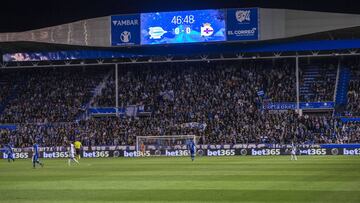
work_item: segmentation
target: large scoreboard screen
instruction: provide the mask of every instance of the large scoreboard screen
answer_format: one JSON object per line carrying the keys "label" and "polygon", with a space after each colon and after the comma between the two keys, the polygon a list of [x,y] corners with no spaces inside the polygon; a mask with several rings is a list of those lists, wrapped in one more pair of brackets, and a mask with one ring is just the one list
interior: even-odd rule
{"label": "large scoreboard screen", "polygon": [[142,13],[140,17],[141,20],[140,27],[141,44],[145,45],[152,44],[165,44],[182,43],[203,42],[226,41],[226,13],[224,9],[220,9],[216,10],[196,10],[188,11],[166,12],[146,13]]}

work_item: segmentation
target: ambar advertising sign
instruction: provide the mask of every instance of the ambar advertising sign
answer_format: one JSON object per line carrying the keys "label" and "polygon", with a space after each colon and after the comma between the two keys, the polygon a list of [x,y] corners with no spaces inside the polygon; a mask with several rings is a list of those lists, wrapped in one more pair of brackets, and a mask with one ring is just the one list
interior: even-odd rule
{"label": "ambar advertising sign", "polygon": [[111,45],[114,46],[137,45],[140,44],[140,15],[138,14],[132,14],[130,15],[125,15],[111,16]]}

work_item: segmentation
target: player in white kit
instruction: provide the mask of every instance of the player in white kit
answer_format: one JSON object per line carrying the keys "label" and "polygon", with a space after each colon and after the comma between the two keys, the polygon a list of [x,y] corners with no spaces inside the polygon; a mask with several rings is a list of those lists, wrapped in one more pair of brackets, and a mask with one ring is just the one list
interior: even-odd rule
{"label": "player in white kit", "polygon": [[75,148],[73,143],[70,143],[69,154],[68,164],[69,166],[71,165],[71,161],[75,161],[78,165],[79,163],[78,161],[75,157]]}
{"label": "player in white kit", "polygon": [[292,143],[291,150],[291,160],[297,160],[296,151],[297,150],[295,145],[293,144],[295,143]]}

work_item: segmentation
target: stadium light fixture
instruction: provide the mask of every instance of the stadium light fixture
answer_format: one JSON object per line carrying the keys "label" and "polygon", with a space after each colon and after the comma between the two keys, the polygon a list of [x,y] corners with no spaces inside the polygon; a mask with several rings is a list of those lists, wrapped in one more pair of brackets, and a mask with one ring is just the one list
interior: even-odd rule
{"label": "stadium light fixture", "polygon": [[138,60],[138,58],[130,58],[130,60],[132,63],[136,63]]}
{"label": "stadium light fixture", "polygon": [[202,55],[199,57],[203,60],[207,60],[208,59],[208,55]]}
{"label": "stadium light fixture", "polygon": [[311,52],[313,56],[317,56],[319,53],[319,51],[313,51]]}
{"label": "stadium light fixture", "polygon": [[243,58],[244,55],[242,53],[238,53],[237,55],[236,53],[236,57],[239,59]]}
{"label": "stadium light fixture", "polygon": [[349,50],[350,54],[354,55],[355,54],[357,53],[357,50],[355,49],[351,50]]}

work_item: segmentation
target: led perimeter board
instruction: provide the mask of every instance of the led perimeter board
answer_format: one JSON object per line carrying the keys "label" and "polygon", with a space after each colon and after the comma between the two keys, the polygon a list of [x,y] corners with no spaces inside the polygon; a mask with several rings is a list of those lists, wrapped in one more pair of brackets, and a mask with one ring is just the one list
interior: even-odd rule
{"label": "led perimeter board", "polygon": [[141,28],[140,33],[142,45],[161,44],[187,43],[204,42],[226,41],[226,10],[222,9],[216,10],[198,10],[186,11],[166,12],[146,13],[142,13],[140,17],[141,21],[140,26]]}

